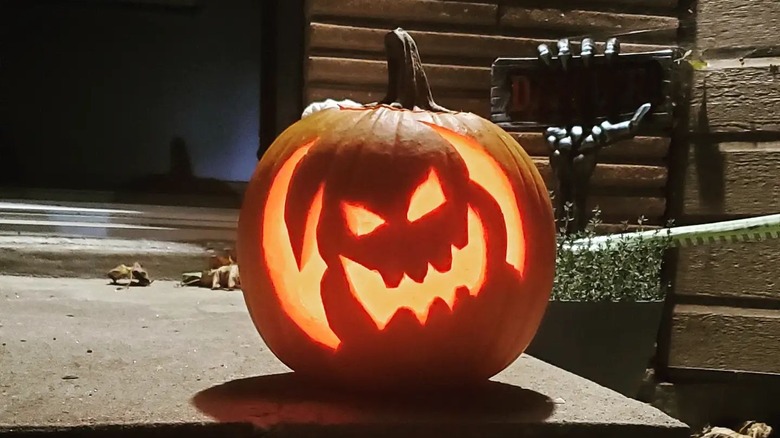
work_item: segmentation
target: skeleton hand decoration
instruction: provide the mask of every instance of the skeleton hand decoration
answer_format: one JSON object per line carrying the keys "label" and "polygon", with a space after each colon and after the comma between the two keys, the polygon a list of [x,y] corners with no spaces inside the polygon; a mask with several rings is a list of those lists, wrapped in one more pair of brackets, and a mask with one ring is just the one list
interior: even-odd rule
{"label": "skeleton hand decoration", "polygon": [[[651,104],[645,103],[640,106],[629,120],[613,123],[607,119],[588,128],[580,125],[570,126],[550,127],[545,130],[545,138],[549,148],[550,164],[556,180],[555,200],[558,219],[566,228],[567,232],[583,231],[588,224],[588,213],[586,205],[589,189],[589,182],[595,168],[598,150],[620,141],[634,137],[642,120],[650,112]],[[553,58],[553,53],[546,44],[539,44],[538,49],[539,59],[547,66],[551,66],[555,60],[559,60],[563,69],[567,70],[570,65],[572,54],[568,38],[557,41],[557,57]],[[580,55],[584,65],[588,68],[595,53],[595,46],[592,38],[583,38]],[[614,62],[620,54],[620,46],[616,37],[606,41],[604,54],[608,62]]]}
{"label": "skeleton hand decoration", "polygon": [[562,149],[567,149],[583,153],[587,153],[592,150],[596,150],[610,145],[622,140],[631,138],[635,135],[639,125],[644,116],[650,111],[651,106],[648,102],[638,108],[630,120],[617,123],[612,123],[606,120],[596,125],[592,126],[589,133],[583,137],[584,127],[575,125],[570,128],[560,127],[549,127],[545,132],[546,140],[553,152]]}

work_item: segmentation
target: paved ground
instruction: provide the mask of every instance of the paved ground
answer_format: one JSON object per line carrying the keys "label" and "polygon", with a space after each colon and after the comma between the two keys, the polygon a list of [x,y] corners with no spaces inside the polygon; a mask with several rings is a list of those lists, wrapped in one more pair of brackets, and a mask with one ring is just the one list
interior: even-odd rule
{"label": "paved ground", "polygon": [[500,376],[488,392],[459,399],[360,400],[303,386],[268,352],[251,324],[240,293],[175,287],[173,282],[156,282],[150,287],[118,291],[103,280],[53,279],[0,276],[0,433],[81,426],[111,436],[115,431],[100,428],[123,425],[139,435],[175,426],[191,428],[182,435],[221,436],[232,426],[231,436],[247,436],[266,429],[276,436],[320,436],[329,431],[341,436],[424,436],[486,434],[610,437],[687,437],[687,428],[657,410],[524,355]]}

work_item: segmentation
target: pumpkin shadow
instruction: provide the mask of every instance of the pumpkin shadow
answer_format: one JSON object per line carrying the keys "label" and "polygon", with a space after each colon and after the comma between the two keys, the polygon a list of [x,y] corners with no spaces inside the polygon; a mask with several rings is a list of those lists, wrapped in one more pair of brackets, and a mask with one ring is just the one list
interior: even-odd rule
{"label": "pumpkin shadow", "polygon": [[398,431],[397,426],[409,427],[413,425],[439,430],[443,428],[461,431],[471,425],[482,432],[487,425],[530,424],[542,422],[553,413],[554,403],[550,398],[537,392],[508,384],[491,381],[480,387],[444,392],[429,392],[411,391],[403,393],[377,394],[346,392],[313,384],[292,372],[233,380],[201,391],[192,398],[191,403],[201,412],[219,422],[228,423],[249,423],[261,428],[282,427],[287,428],[308,428],[325,426],[356,425]]}

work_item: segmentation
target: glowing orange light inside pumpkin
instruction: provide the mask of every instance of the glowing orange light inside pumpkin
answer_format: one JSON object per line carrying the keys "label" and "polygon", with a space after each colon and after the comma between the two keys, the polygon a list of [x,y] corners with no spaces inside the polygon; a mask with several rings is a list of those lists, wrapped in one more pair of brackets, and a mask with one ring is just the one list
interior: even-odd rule
{"label": "glowing orange light inside pumpkin", "polygon": [[316,233],[322,208],[323,190],[321,185],[315,196],[307,217],[303,241],[303,247],[300,269],[297,263],[291,245],[288,231],[284,218],[286,200],[291,180],[296,167],[317,140],[306,144],[292,154],[283,164],[277,174],[269,192],[263,217],[263,248],[271,280],[284,312],[313,340],[333,349],[338,347],[340,340],[329,326],[320,293],[320,283],[327,266],[320,256]]}
{"label": "glowing orange light inside pumpkin", "polygon": [[362,236],[372,232],[385,223],[385,221],[382,217],[359,205],[346,202],[342,202],[342,207],[345,217],[347,225],[350,231],[357,236]]}
{"label": "glowing orange light inside pumpkin", "polygon": [[445,197],[438,177],[435,171],[431,170],[428,175],[426,180],[422,184],[417,187],[412,195],[407,212],[407,221],[412,222],[416,221],[430,213],[445,203]]}
{"label": "glowing orange light inside pumpkin", "polygon": [[523,225],[515,193],[511,183],[498,162],[485,152],[483,147],[473,138],[462,135],[440,126],[430,123],[422,122],[433,129],[453,146],[462,157],[468,170],[470,179],[485,189],[495,199],[499,206],[505,222],[507,234],[507,246],[506,261],[522,275],[525,267],[525,239],[523,233]]}
{"label": "glowing orange light inside pumpkin", "polygon": [[423,282],[417,283],[405,274],[397,287],[391,288],[386,286],[381,275],[344,256],[340,256],[352,293],[372,318],[379,329],[383,329],[399,309],[406,308],[412,310],[419,321],[424,324],[427,319],[430,307],[436,299],[440,298],[452,309],[455,301],[457,288],[466,287],[471,295],[477,295],[484,281],[487,268],[486,243],[485,230],[479,217],[470,207],[468,213],[468,244],[460,250],[452,246],[452,265],[450,271],[438,272],[430,263]]}
{"label": "glowing orange light inside pumpkin", "polygon": [[[275,176],[270,188],[263,216],[263,249],[271,281],[285,313],[314,341],[333,349],[337,349],[341,341],[329,326],[321,296],[320,283],[327,267],[320,254],[316,235],[323,203],[323,185],[319,187],[306,218],[301,263],[299,267],[294,256],[284,216],[287,194],[295,168],[317,141],[314,140],[302,146],[285,161]],[[453,260],[451,270],[440,272],[430,266],[422,282],[415,282],[406,275],[396,288],[388,288],[379,274],[346,257],[340,256],[351,292],[373,319],[378,328],[383,329],[398,310],[404,308],[411,309],[422,324],[426,322],[431,305],[439,298],[452,308],[458,288],[465,287],[473,297],[478,295],[484,282],[487,268],[485,225],[477,213],[469,206],[468,215],[468,244],[461,249],[452,248]],[[471,180],[485,189],[496,201],[503,215],[507,232],[506,261],[522,275],[525,261],[525,252],[522,222],[514,189],[501,167],[476,140],[436,125],[425,123],[451,144],[464,160]],[[412,196],[407,216],[409,220],[419,219],[437,208],[445,201],[437,175],[433,171]],[[385,222],[382,218],[359,206],[345,204],[345,215],[349,228],[358,235],[372,231]]]}

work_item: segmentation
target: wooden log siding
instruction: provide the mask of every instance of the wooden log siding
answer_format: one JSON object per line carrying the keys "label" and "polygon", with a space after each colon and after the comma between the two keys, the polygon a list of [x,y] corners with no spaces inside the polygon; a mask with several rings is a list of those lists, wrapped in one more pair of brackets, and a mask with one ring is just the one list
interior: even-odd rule
{"label": "wooden log siding", "polygon": [[[699,0],[691,17],[694,31],[692,45],[709,64],[705,69],[693,72],[689,126],[691,137],[685,167],[679,170],[683,185],[674,191],[682,196],[680,222],[699,223],[741,217],[777,213],[780,208],[780,77],[774,65],[780,65],[779,58],[760,58],[780,53],[776,29],[780,27],[780,3],[773,0]],[[780,361],[772,349],[780,340],[780,240],[770,240],[679,249],[674,286],[674,306],[663,344],[669,348],[659,354],[670,368],[667,374],[680,383],[692,378],[703,381],[728,380],[732,372],[780,374]],[[696,370],[725,371],[721,373],[703,373]],[[731,404],[743,402],[735,397]]]}
{"label": "wooden log siding", "polygon": [[777,29],[780,29],[780,2],[773,0],[698,0],[696,11],[696,32],[695,47],[702,51],[706,60],[727,55],[735,57],[748,56],[766,56],[772,53],[780,53],[780,40],[777,36]]}
{"label": "wooden log siding", "polygon": [[[353,59],[332,57],[323,57],[313,56],[308,58],[308,80],[312,82],[337,83],[343,81],[357,86],[366,85],[385,90],[388,79],[386,61]],[[481,94],[490,83],[490,68],[470,66],[429,64],[424,63],[426,74],[430,81],[440,89],[471,90]]]}
{"label": "wooden log siding", "polygon": [[688,162],[684,195],[684,214],[689,217],[714,220],[748,216],[780,213],[780,142],[742,142],[714,143],[702,141],[693,145]]}
{"label": "wooden log siding", "polygon": [[[418,45],[424,61],[429,63],[436,59],[440,63],[456,61],[465,65],[478,65],[489,68],[493,60],[499,57],[514,56],[523,57],[536,55],[537,46],[541,43],[555,44],[554,37],[540,38],[494,34],[465,33],[460,29],[451,29],[437,31],[408,29]],[[348,58],[384,60],[384,36],[392,26],[377,28],[362,27],[354,24],[333,24],[317,22],[311,22],[308,28],[309,44],[308,48],[311,53],[335,53]],[[653,51],[669,48],[671,44],[641,44],[621,43],[621,50],[626,53]],[[604,41],[596,41],[597,50],[603,50]],[[579,42],[572,40],[572,47],[579,48]]]}
{"label": "wooden log siding", "polygon": [[[387,78],[384,49],[384,36],[388,30],[400,26],[408,30],[418,44],[437,102],[451,109],[472,112],[489,119],[490,109],[490,67],[495,58],[510,56],[535,56],[538,45],[543,42],[554,45],[557,38],[573,35],[596,34],[598,50],[602,50],[607,35],[640,29],[665,28],[642,36],[626,36],[621,39],[621,50],[626,53],[664,49],[675,46],[676,0],[583,0],[565,3],[565,7],[530,8],[495,0],[460,1],[442,0],[308,0],[306,12],[309,22],[307,33],[304,104],[328,98],[372,102],[384,97]],[[641,214],[660,224],[666,208],[664,193],[668,173],[665,160],[669,147],[669,138],[642,137],[609,148],[603,152],[601,161],[593,177],[594,193],[591,205],[601,207],[604,217],[616,222],[625,221],[634,223]],[[540,133],[512,133],[532,157],[550,186],[552,182],[544,141]],[[616,5],[632,13],[614,13]],[[572,45],[577,49],[579,41],[573,40]]]}
{"label": "wooden log siding", "polygon": [[403,0],[310,0],[307,15],[311,20],[319,18],[336,17],[340,19],[371,20],[380,20],[388,22],[418,22],[426,24],[463,25],[485,25],[489,26],[495,24],[498,8],[497,4],[439,1]]}
{"label": "wooden log siding", "polygon": [[765,303],[780,301],[780,275],[777,270],[780,265],[780,239],[755,242],[732,243],[723,245],[683,248],[679,249],[678,264],[683,268],[679,270],[675,283],[675,293],[691,303],[700,298],[710,301],[714,298],[722,298],[727,300],[742,299],[759,300]]}
{"label": "wooden log siding", "polygon": [[672,320],[669,365],[674,368],[681,368],[732,371],[748,371],[756,373],[769,373],[780,374],[780,360],[776,347],[780,342],[780,312],[776,310],[692,305],[678,305]]}
{"label": "wooden log siding", "polygon": [[[755,138],[780,138],[780,85],[770,67],[774,60],[748,60],[725,59],[712,61],[709,69],[695,72],[690,129],[693,134],[684,175],[682,222],[706,222],[724,219],[777,213],[780,209],[780,140],[756,141]],[[778,342],[780,336],[780,240],[770,240],[680,249],[674,291],[676,304],[670,323],[667,360],[672,376],[676,369],[703,369],[717,371],[780,374],[780,362],[763,347]]]}
{"label": "wooden log siding", "polygon": [[[505,27],[548,32],[553,32],[558,35],[578,35],[586,31],[590,34],[602,35],[617,34],[625,34],[626,40],[637,40],[659,42],[674,41],[677,32],[678,18],[661,16],[626,14],[587,10],[565,9],[533,9],[517,7],[506,7],[500,17],[500,24]],[[652,32],[640,32],[635,35],[631,35],[631,31],[646,31],[653,30]]]}
{"label": "wooden log siding", "polygon": [[[599,164],[594,172],[591,182],[594,189],[603,188],[631,188],[656,190],[660,193],[666,184],[667,176],[667,168],[659,166],[631,165],[627,164]],[[533,157],[533,160],[543,177],[548,187],[552,187],[554,181],[548,158],[539,158]]]}
{"label": "wooden log siding", "polygon": [[[341,97],[352,97],[347,92],[377,92],[383,89],[386,79],[384,63],[384,33],[398,25],[403,25],[415,39],[426,63],[432,87],[441,101],[452,95],[460,98],[489,97],[490,83],[490,65],[495,58],[502,56],[534,56],[538,45],[543,42],[554,44],[555,38],[575,34],[602,34],[608,30],[617,31],[664,27],[671,28],[670,32],[652,32],[654,45],[630,44],[631,38],[627,36],[622,47],[624,52],[656,50],[673,46],[677,19],[669,16],[591,11],[575,3],[570,10],[521,8],[513,6],[499,8],[497,2],[474,3],[436,0],[309,0],[307,11],[309,19],[306,73],[307,102],[324,91],[342,90]],[[486,117],[490,114],[488,105],[475,105],[473,101],[460,103],[469,107],[454,106],[453,109],[472,111]],[[656,2],[647,2],[653,7],[657,7]],[[321,90],[309,93],[309,88]]]}
{"label": "wooden log siding", "polygon": [[691,131],[700,134],[751,132],[780,132],[780,74],[771,66],[780,64],[780,58],[773,58],[762,62],[755,60],[745,66],[729,67],[734,63],[713,61],[713,66],[707,69],[695,72],[692,92],[691,119]]}

